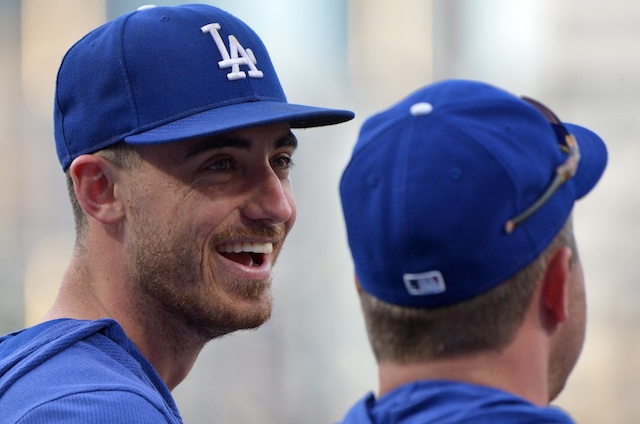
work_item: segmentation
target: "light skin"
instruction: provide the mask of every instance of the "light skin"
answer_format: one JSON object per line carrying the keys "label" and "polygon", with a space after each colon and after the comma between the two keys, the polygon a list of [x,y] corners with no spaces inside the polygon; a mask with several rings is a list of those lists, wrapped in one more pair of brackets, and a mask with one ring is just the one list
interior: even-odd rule
{"label": "light skin", "polygon": [[76,248],[54,305],[46,319],[64,318],[93,319],[109,317],[115,319],[154,367],[171,391],[187,376],[203,346],[210,340],[236,330],[257,327],[269,318],[272,305],[270,288],[272,268],[295,221],[296,211],[289,175],[297,142],[286,122],[233,131],[222,135],[138,148],[141,162],[130,170],[122,169],[98,155],[83,155],[74,160],[70,168],[78,201],[87,215],[88,224],[82,246]]}
{"label": "light skin", "polygon": [[582,267],[578,257],[567,247],[562,247],[553,254],[540,284],[526,313],[524,321],[511,342],[501,349],[408,364],[402,364],[390,361],[382,361],[378,364],[379,378],[379,397],[402,385],[421,380],[441,379],[465,382],[498,388],[524,398],[539,406],[545,406],[560,393],[579,356],[584,341],[586,314],[584,282]]}

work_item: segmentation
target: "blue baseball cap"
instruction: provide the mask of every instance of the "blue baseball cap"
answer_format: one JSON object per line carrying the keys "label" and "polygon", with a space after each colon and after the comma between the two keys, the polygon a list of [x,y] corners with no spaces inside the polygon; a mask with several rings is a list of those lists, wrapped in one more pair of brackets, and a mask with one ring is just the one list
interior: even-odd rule
{"label": "blue baseball cap", "polygon": [[132,144],[154,144],[178,141],[277,122],[289,122],[293,129],[335,124],[350,120],[355,115],[350,111],[321,108],[288,103],[266,49],[257,34],[238,18],[213,6],[194,4],[169,7],[146,7],[120,17],[92,31],[74,45],[66,54],[59,69],[55,94],[54,121],[56,148],[61,166],[65,170],[77,156],[94,152],[122,141]]}
{"label": "blue baseball cap", "polygon": [[[349,163],[341,179],[340,192],[350,248],[361,287],[375,297],[393,304],[415,307],[438,307],[463,301],[485,292],[512,277],[539,256],[560,231],[570,214],[575,201],[588,193],[603,174],[607,160],[606,147],[600,137],[584,127],[559,122],[553,123],[531,102],[485,83],[463,80],[447,80],[424,87],[388,109],[369,118],[363,125]],[[563,128],[576,146],[566,152],[558,128]],[[573,164],[574,173],[561,180],[556,177],[567,164]],[[513,219],[528,210],[533,212],[514,226]]]}

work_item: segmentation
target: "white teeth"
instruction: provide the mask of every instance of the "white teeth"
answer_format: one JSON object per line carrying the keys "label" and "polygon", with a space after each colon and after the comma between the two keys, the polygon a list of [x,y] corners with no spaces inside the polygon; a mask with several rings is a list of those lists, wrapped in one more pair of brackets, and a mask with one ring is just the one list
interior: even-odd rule
{"label": "white teeth", "polygon": [[223,244],[218,246],[218,251],[225,253],[239,253],[243,252],[248,253],[261,253],[265,254],[272,253],[273,249],[273,243],[254,243],[246,242],[242,243],[238,242],[233,243],[229,243]]}

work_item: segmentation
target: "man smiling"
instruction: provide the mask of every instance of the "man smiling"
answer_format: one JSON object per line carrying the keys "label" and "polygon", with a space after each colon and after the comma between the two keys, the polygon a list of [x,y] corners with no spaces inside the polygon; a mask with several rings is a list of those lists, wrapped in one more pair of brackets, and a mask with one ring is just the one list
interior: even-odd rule
{"label": "man smiling", "polygon": [[42,324],[0,338],[0,414],[5,422],[50,422],[135,423],[182,422],[170,393],[188,374],[204,344],[212,339],[237,330],[259,327],[271,314],[271,270],[297,217],[289,176],[297,141],[290,129],[336,124],[353,118],[352,112],[288,104],[266,50],[257,35],[237,18],[209,5],[146,8],[123,16],[89,33],[67,52],[58,72],[54,115],[56,148],[68,184],[76,225],[76,246],[53,307]]}

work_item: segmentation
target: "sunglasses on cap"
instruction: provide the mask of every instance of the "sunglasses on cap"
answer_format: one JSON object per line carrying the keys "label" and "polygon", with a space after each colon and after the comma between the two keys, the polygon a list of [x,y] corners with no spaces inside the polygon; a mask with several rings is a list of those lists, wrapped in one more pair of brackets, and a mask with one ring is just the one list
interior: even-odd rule
{"label": "sunglasses on cap", "polygon": [[568,154],[566,161],[556,168],[553,180],[538,200],[517,216],[507,221],[505,225],[505,231],[508,235],[513,232],[517,226],[526,220],[544,205],[558,190],[564,183],[573,177],[576,173],[580,157],[579,147],[574,136],[568,132],[568,130],[560,120],[551,110],[541,103],[533,99],[523,96],[522,99],[539,111],[547,120],[551,125],[559,141],[559,147],[564,153]]}

